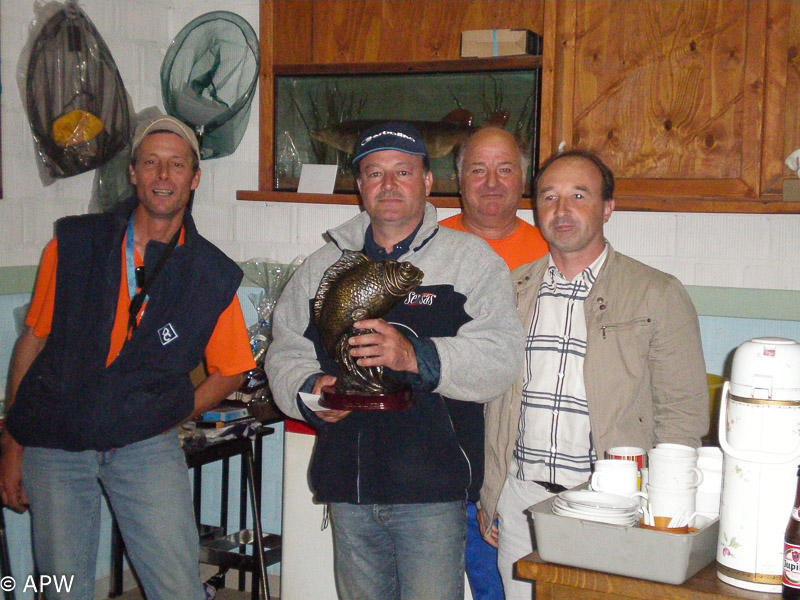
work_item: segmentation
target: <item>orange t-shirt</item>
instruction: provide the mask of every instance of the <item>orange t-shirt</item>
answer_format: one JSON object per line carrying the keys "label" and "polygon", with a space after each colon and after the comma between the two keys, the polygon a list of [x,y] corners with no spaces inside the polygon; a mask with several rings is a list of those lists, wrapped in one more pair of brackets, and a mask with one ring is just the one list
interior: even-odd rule
{"label": "orange t-shirt", "polygon": [[[234,296],[231,303],[220,316],[205,350],[206,364],[209,374],[219,371],[222,376],[235,375],[252,369],[256,366],[253,358],[245,323],[238,297]],[[58,259],[57,240],[54,238],[45,249],[38,274],[34,295],[26,320],[26,325],[32,328],[35,336],[42,338],[46,337],[51,333],[55,299],[56,273]],[[106,365],[112,364],[119,354],[127,338],[128,322],[128,308],[130,304],[130,297],[128,288],[125,252],[125,240],[123,240],[123,249],[121,265],[121,280],[115,320],[111,335],[111,343]],[[134,250],[135,267],[143,266],[143,258]],[[139,320],[146,309],[146,303],[138,315]],[[182,232],[180,242],[184,241]]]}
{"label": "orange t-shirt", "polygon": [[[519,225],[515,232],[509,237],[501,239],[489,239],[483,238],[506,263],[511,272],[518,267],[536,260],[546,255],[549,251],[548,244],[541,234],[539,229],[518,218],[517,220]],[[463,226],[462,217],[463,213],[441,220],[440,225],[453,229],[469,233]]]}

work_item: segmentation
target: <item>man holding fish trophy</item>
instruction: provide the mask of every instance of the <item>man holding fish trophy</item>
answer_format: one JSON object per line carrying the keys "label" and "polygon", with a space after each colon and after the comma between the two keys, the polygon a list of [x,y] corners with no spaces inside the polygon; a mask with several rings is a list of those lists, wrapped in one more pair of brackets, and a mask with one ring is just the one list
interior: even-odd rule
{"label": "man holding fish trophy", "polygon": [[[310,481],[318,502],[329,503],[332,521],[337,591],[342,600],[370,598],[460,600],[464,593],[465,500],[476,500],[483,477],[483,404],[503,394],[520,370],[524,336],[516,311],[509,273],[503,261],[478,237],[438,227],[435,208],[426,201],[433,183],[428,152],[417,130],[406,122],[385,122],[366,131],[359,139],[353,164],[365,212],[327,233],[331,241],[304,261],[287,285],[276,308],[266,365],[275,401],[288,416],[306,421],[319,430],[310,468]],[[305,399],[330,386],[364,395],[410,388],[411,400],[403,410],[386,410],[404,405],[355,404],[353,409],[325,409]]]}

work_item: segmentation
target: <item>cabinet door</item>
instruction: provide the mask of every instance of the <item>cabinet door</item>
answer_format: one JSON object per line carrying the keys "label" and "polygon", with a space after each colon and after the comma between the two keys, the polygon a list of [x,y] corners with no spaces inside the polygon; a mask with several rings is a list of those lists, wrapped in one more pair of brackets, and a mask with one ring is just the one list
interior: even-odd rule
{"label": "cabinet door", "polygon": [[796,189],[798,183],[796,174],[789,171],[784,164],[784,158],[800,147],[800,3],[795,0],[769,0],[767,21],[766,94],[764,105],[764,138],[762,156],[762,195],[784,195],[784,200],[788,200],[784,186],[784,181],[794,184],[795,189],[791,199],[797,201],[800,190]]}
{"label": "cabinet door", "polygon": [[651,210],[716,210],[714,203],[758,199],[760,194],[767,15],[766,1],[668,0],[637,2],[606,0],[556,0],[546,4],[542,125],[542,157],[552,154],[563,140],[570,147],[598,150],[618,177],[618,203],[621,207]]}

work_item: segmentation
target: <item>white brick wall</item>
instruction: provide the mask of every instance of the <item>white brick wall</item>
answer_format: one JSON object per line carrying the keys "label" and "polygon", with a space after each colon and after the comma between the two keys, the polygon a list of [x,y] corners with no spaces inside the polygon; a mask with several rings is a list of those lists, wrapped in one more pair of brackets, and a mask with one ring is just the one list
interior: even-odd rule
{"label": "white brick wall", "polygon": [[[800,215],[711,215],[619,212],[613,215],[607,227],[607,236],[617,249],[679,277],[685,284],[800,290]],[[4,197],[0,202],[0,266],[36,264],[57,217],[87,211],[94,177],[91,172],[44,187],[40,181],[33,145],[15,76],[20,48],[26,41],[33,12],[33,0],[0,0],[0,38],[2,93],[2,162]],[[239,202],[234,199],[236,190],[257,188],[258,133],[257,109],[254,105],[248,131],[235,155],[203,163],[203,179],[196,196],[195,213],[200,230],[237,261],[259,256],[287,262],[299,254],[309,254],[322,243],[322,232],[357,213],[356,207]],[[231,0],[221,4],[218,0],[81,0],[80,6],[89,15],[110,48],[137,112],[154,105],[161,107],[159,71],[167,47],[179,30],[194,17],[221,8],[243,15],[258,33],[258,0]]]}

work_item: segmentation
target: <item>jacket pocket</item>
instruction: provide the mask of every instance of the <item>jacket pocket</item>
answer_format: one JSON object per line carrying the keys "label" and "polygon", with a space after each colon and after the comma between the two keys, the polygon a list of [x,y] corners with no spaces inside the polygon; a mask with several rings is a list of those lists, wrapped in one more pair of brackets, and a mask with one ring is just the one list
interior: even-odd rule
{"label": "jacket pocket", "polygon": [[606,339],[608,334],[613,334],[619,332],[626,332],[629,330],[647,326],[651,322],[651,318],[647,317],[641,317],[622,323],[614,323],[600,326],[601,335],[603,339]]}

